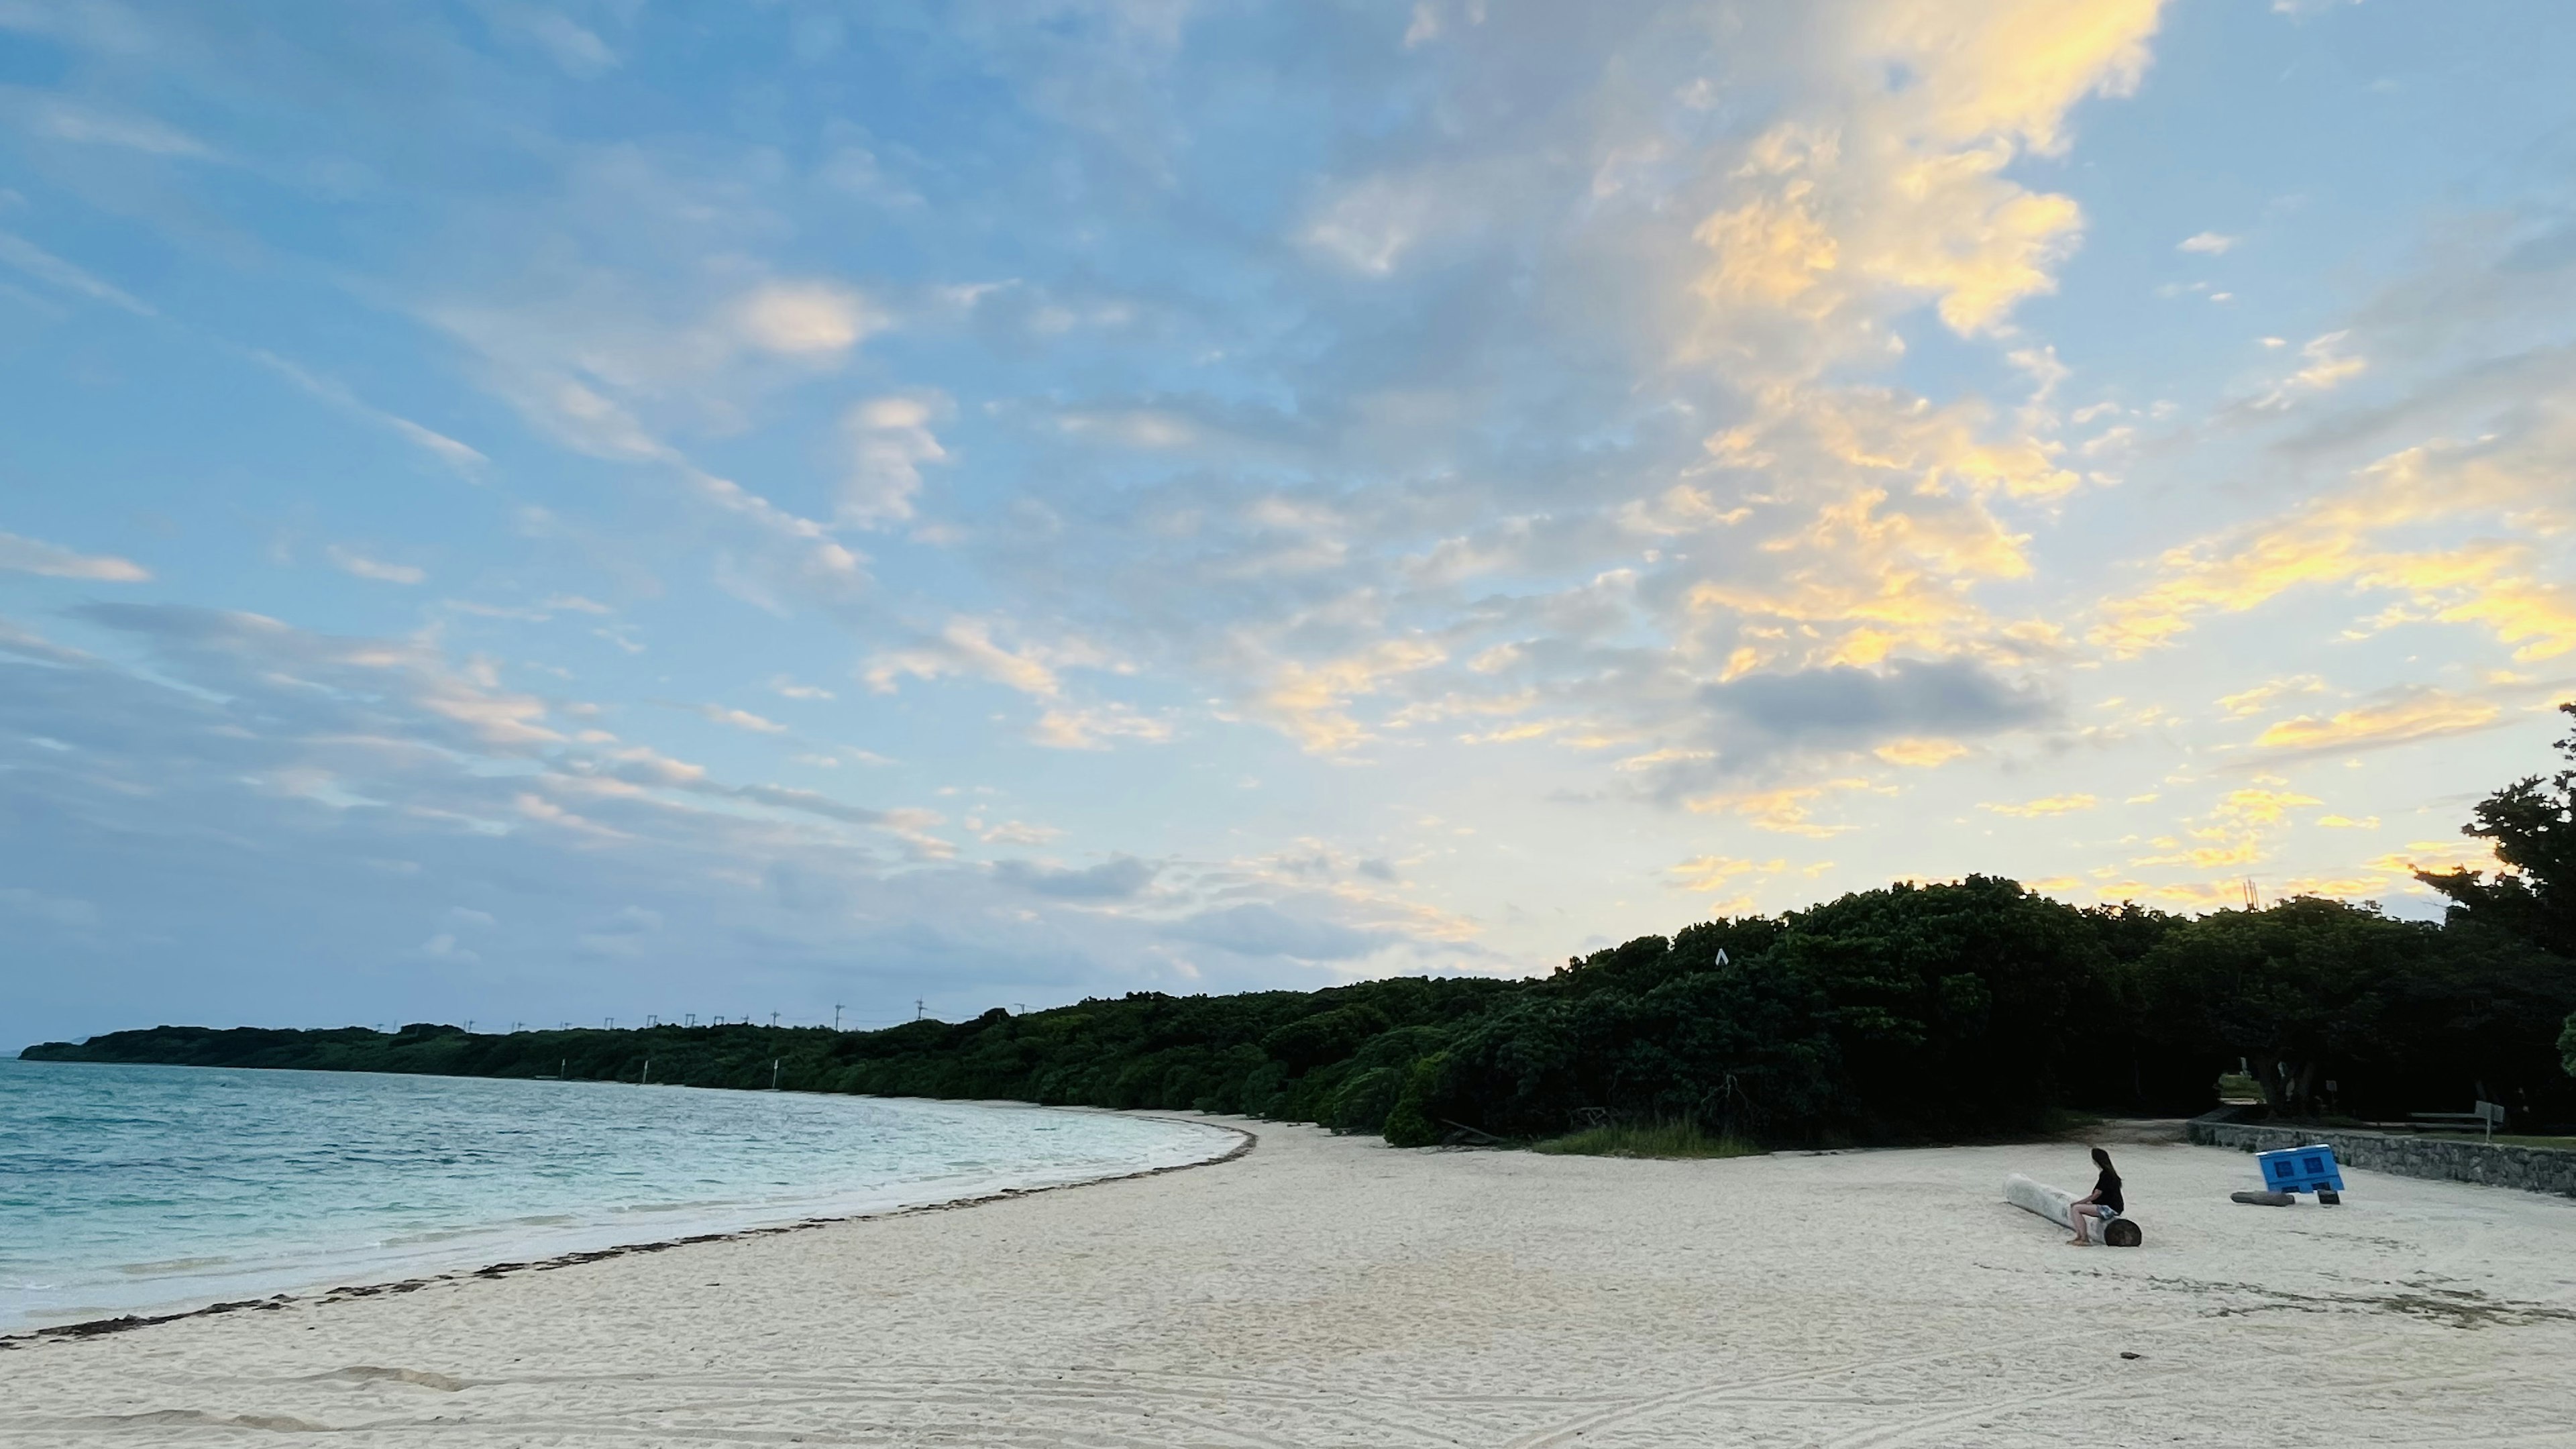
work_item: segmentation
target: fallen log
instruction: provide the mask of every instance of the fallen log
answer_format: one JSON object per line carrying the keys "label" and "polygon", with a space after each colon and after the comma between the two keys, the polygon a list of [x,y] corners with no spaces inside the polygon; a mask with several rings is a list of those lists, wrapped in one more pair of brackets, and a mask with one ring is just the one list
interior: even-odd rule
{"label": "fallen log", "polygon": [[2287,1193],[2247,1191],[2231,1192],[2231,1201],[2240,1204],[2272,1206],[2289,1206],[2297,1203],[2295,1195]]}
{"label": "fallen log", "polygon": [[[2074,1232],[2076,1223],[2071,1210],[2075,1195],[2016,1173],[2006,1178],[2004,1194],[2007,1201]],[[2123,1215],[2105,1225],[2094,1219],[2087,1231],[2088,1241],[2097,1230],[2103,1243],[2116,1247],[2132,1247],[2142,1245],[2142,1231],[2133,1220]]]}

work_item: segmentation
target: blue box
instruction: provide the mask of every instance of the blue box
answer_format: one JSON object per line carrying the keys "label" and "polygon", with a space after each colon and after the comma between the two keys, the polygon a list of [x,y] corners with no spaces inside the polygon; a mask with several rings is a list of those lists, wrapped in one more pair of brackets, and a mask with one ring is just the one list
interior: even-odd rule
{"label": "blue box", "polygon": [[2284,1193],[2311,1192],[2326,1190],[2341,1193],[2345,1188],[2332,1148],[2323,1144],[2260,1152],[2256,1154],[2266,1190]]}

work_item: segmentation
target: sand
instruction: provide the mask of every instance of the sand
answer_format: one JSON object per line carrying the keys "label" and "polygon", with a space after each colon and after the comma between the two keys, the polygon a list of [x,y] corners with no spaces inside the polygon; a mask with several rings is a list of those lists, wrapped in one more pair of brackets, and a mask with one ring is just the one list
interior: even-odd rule
{"label": "sand", "polygon": [[721,1445],[1703,1445],[2576,1444],[2576,1200],[2351,1172],[2345,1207],[2264,1209],[2227,1202],[2254,1174],[2244,1154],[2168,1143],[2118,1148],[2145,1248],[2083,1250],[1998,1196],[2008,1171],[2083,1187],[2082,1148],[2059,1144],[1664,1163],[1459,1151],[1408,1152],[1304,1128],[1251,1123],[1260,1146],[1220,1165],[949,1210],[709,1244],[386,1295],[205,1318],[0,1352],[0,1444]]}

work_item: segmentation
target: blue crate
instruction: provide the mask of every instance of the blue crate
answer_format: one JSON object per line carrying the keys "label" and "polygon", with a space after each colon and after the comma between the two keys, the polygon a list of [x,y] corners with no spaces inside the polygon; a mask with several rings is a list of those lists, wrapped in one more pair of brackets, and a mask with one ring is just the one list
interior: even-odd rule
{"label": "blue crate", "polygon": [[2332,1148],[2323,1144],[2256,1153],[2266,1190],[2284,1193],[2331,1191],[2340,1194],[2345,1188]]}

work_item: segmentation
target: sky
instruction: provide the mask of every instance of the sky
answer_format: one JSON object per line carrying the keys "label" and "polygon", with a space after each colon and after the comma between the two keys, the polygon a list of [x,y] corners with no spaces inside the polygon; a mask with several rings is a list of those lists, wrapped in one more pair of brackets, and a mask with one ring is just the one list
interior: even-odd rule
{"label": "sky", "polygon": [[2576,658],[2576,8],[2527,0],[1819,0],[1818,4],[1259,0],[474,0],[317,4],[0,0],[0,1044],[151,1025],[904,1020],[1128,993],[1312,987],[1403,972],[1527,974],[1629,937],[1910,880],[2002,873],[2062,899],[2201,911],[2310,893],[2434,915],[2410,868],[2486,861],[2458,829],[2476,798],[2547,765]]}

